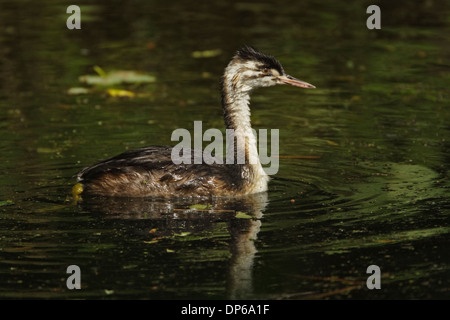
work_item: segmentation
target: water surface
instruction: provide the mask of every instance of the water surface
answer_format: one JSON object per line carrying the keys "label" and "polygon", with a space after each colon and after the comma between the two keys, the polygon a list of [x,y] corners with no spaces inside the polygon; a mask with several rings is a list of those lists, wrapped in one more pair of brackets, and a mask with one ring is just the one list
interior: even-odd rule
{"label": "water surface", "polygon": [[[450,297],[449,214],[450,117],[448,109],[450,79],[449,4],[442,0],[415,5],[405,1],[381,2],[382,30],[369,30],[365,27],[367,2],[339,3],[332,1],[282,1],[276,3],[260,1],[225,3],[215,0],[202,5],[183,2],[132,1],[125,6],[119,1],[96,1],[82,5],[82,30],[66,30],[66,1],[48,1],[37,5],[30,0],[4,4],[0,14],[0,152],[0,298],[165,299],[225,299],[234,298],[267,299],[441,299]],[[315,90],[280,87],[256,90],[252,100],[252,121],[255,129],[280,129],[280,167],[270,184],[269,192],[243,199],[203,201],[147,199],[88,199],[75,205],[69,198],[76,171],[97,161],[129,149],[149,145],[174,144],[169,139],[174,128],[193,128],[193,121],[201,120],[205,128],[224,128],[218,88],[220,75],[236,49],[247,43],[276,56],[290,74],[317,86]],[[79,76],[96,74],[100,71],[134,70],[155,78],[152,82],[96,86],[80,82]],[[76,264],[82,271],[81,290],[66,289],[66,267]],[[381,267],[381,290],[368,290],[366,268],[372,264]],[[132,91],[134,97],[113,97],[108,89]],[[74,95],[81,86],[89,92]],[[197,52],[211,52],[199,58]]]}

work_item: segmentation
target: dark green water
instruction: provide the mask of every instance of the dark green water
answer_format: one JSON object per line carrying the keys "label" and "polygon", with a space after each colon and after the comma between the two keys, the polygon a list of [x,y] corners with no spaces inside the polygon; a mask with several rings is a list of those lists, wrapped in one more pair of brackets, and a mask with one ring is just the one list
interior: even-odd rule
{"label": "dark green water", "polygon": [[[0,1],[0,298],[195,299],[261,298],[266,299],[450,299],[450,183],[449,179],[450,159],[450,7],[448,1],[394,2],[380,1],[382,30],[367,30],[366,25],[368,2],[298,1],[255,1],[235,2],[210,1],[206,3],[141,1],[104,1],[80,2],[82,30],[66,29],[66,1]],[[252,99],[252,120],[255,128],[280,129],[280,155],[280,172],[272,178],[269,193],[242,200],[210,201],[212,212],[185,210],[197,202],[147,199],[95,199],[76,205],[67,199],[78,170],[104,158],[145,145],[173,144],[169,136],[177,128],[192,129],[194,120],[202,120],[205,128],[222,128],[218,81],[230,57],[242,44],[250,44],[277,57],[288,73],[317,86],[315,90],[280,87],[257,90]],[[156,82],[93,86],[79,82],[80,75],[95,75],[94,65],[105,71],[132,70],[153,76]],[[78,265],[81,270],[81,290],[69,290],[66,285],[68,265]],[[366,268],[376,264],[381,270],[381,290],[368,290]],[[134,92],[133,98],[110,97],[106,91],[113,88]],[[211,57],[197,58],[195,51],[215,50]],[[68,94],[78,87],[90,89],[86,94]],[[236,211],[252,215],[254,219],[236,218]]]}

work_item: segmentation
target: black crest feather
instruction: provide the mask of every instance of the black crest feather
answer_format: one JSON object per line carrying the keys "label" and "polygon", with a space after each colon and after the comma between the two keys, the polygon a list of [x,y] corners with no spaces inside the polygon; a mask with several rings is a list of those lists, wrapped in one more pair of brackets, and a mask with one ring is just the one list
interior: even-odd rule
{"label": "black crest feather", "polygon": [[251,46],[245,46],[237,51],[236,56],[244,60],[255,60],[261,62],[264,66],[265,67],[271,69],[276,69],[280,74],[284,74],[284,70],[280,62],[274,57],[273,56],[262,53],[253,47]]}

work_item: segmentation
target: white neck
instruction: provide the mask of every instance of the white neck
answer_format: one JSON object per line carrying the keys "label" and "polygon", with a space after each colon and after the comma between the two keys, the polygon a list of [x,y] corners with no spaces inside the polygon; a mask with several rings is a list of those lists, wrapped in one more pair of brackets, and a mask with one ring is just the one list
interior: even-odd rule
{"label": "white neck", "polygon": [[244,163],[239,161],[239,156],[245,157],[245,164],[251,166],[252,170],[252,177],[241,177],[244,178],[250,178],[249,180],[252,184],[254,189],[253,192],[259,192],[266,191],[269,178],[263,169],[259,158],[257,146],[257,140],[251,126],[249,102],[250,102],[250,94],[251,88],[242,87],[240,91],[237,87],[235,77],[227,80],[226,76],[223,80],[223,103],[225,122],[228,129],[233,129],[236,138],[234,142],[234,163]]}

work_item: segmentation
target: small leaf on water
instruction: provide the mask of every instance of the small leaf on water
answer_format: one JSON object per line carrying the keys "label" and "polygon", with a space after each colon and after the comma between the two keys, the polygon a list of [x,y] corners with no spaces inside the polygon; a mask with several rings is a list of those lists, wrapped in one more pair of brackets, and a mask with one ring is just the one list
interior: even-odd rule
{"label": "small leaf on water", "polygon": [[107,92],[108,95],[112,97],[127,97],[131,98],[135,96],[135,93],[131,91],[118,89],[108,89]]}
{"label": "small leaf on water", "polygon": [[327,142],[327,144],[334,146],[338,146],[340,145],[336,142],[329,140],[325,141]]}
{"label": "small leaf on water", "polygon": [[72,95],[77,95],[86,94],[90,93],[91,90],[87,88],[81,87],[72,87],[67,90],[67,94]]}
{"label": "small leaf on water", "polygon": [[249,215],[243,212],[238,212],[240,211],[236,212],[235,218],[242,219],[252,219],[252,216]]}
{"label": "small leaf on water", "polygon": [[107,86],[117,85],[123,83],[151,83],[156,81],[156,77],[146,74],[140,73],[133,71],[112,71],[103,75],[83,75],[79,77],[79,81],[90,85]]}
{"label": "small leaf on water", "polygon": [[94,70],[99,76],[104,77],[106,76],[106,72],[99,66],[95,65],[93,68]]}
{"label": "small leaf on water", "polygon": [[142,241],[146,244],[153,244],[158,242],[160,240],[153,240],[149,241]]}
{"label": "small leaf on water", "polygon": [[175,234],[175,236],[178,236],[183,237],[187,236],[191,234],[191,232],[183,232],[179,234]]}
{"label": "small leaf on water", "polygon": [[3,200],[5,201],[0,201],[0,207],[3,206],[13,205],[15,203],[11,200]]}
{"label": "small leaf on water", "polygon": [[213,207],[209,204],[203,205],[205,204],[194,204],[189,207],[190,209],[199,210],[205,210],[210,208]]}

